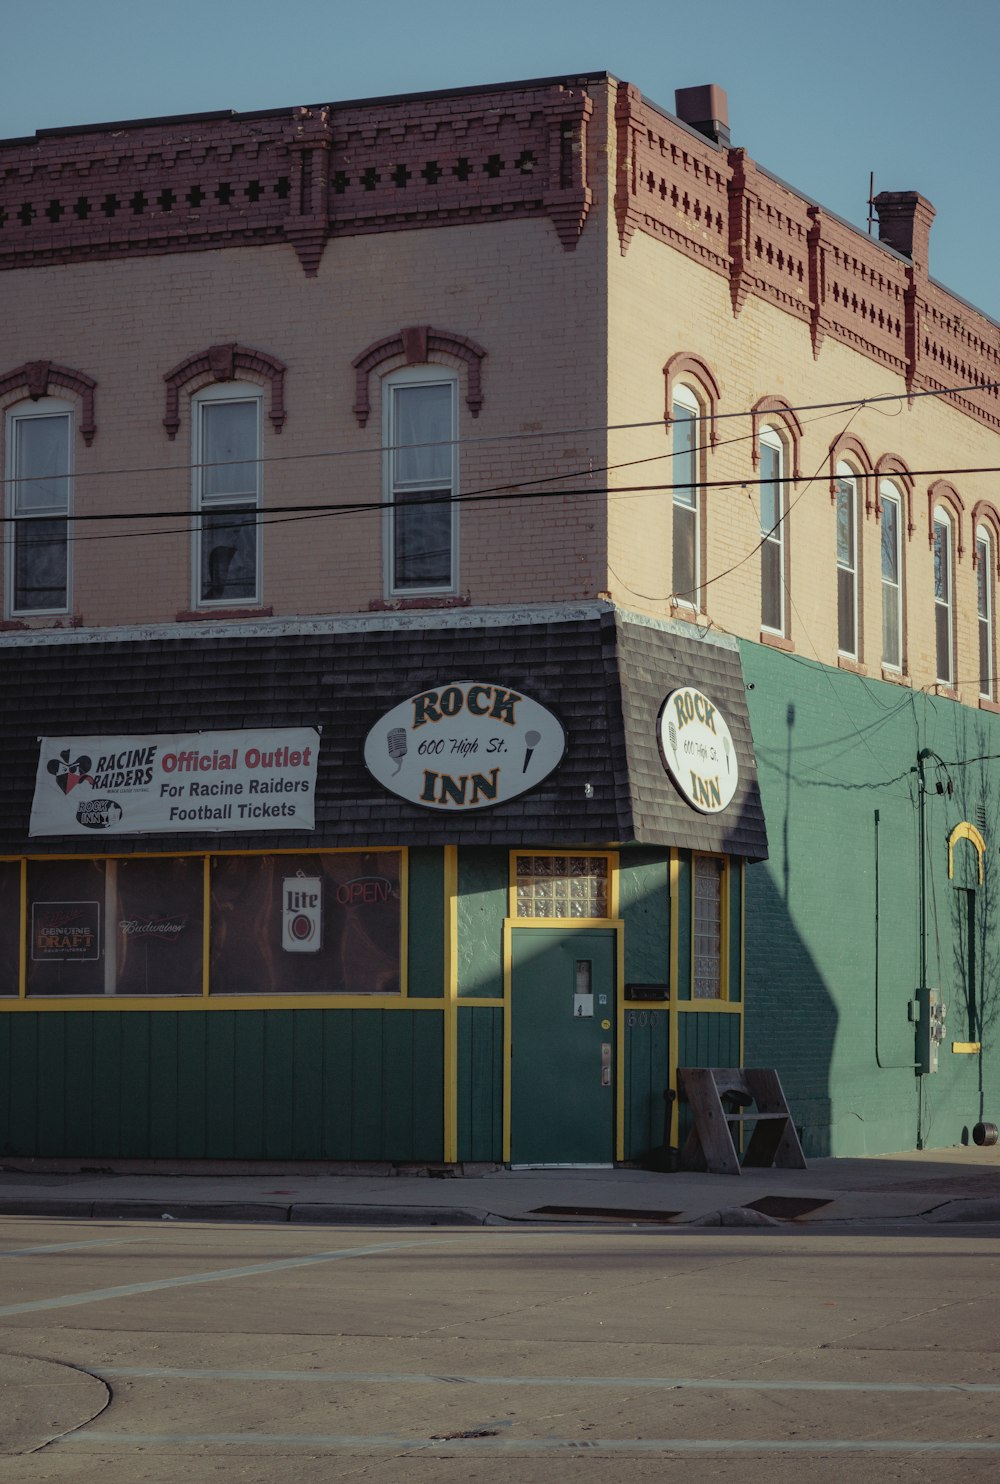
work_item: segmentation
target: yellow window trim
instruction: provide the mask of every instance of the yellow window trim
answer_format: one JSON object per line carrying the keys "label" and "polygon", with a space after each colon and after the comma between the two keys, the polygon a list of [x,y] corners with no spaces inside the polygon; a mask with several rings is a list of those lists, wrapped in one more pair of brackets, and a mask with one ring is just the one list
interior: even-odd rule
{"label": "yellow window trim", "polygon": [[983,837],[976,827],[967,821],[961,821],[952,831],[948,839],[948,873],[949,879],[953,879],[954,873],[954,848],[956,843],[963,839],[967,839],[976,851],[978,860],[978,877],[979,885],[984,885],[984,858],[986,851],[986,845]]}

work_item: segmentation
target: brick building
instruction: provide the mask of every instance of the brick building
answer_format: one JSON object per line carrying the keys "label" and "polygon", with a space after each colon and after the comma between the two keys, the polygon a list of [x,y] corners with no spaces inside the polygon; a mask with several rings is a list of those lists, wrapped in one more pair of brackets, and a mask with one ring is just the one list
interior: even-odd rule
{"label": "brick building", "polygon": [[49,131],[0,144],[0,399],[6,497],[0,731],[8,798],[0,842],[0,1150],[9,1156],[597,1163],[642,1160],[680,1138],[685,1114],[668,1098],[684,1065],[776,1065],[809,1151],[846,1153],[951,1143],[989,1114],[996,1086],[997,953],[992,845],[997,823],[996,584],[1000,566],[998,327],[929,277],[930,204],[912,191],[878,196],[879,241],[832,216],[732,147],[721,89],[682,89],[672,116],[607,74],[239,115],[224,113]]}

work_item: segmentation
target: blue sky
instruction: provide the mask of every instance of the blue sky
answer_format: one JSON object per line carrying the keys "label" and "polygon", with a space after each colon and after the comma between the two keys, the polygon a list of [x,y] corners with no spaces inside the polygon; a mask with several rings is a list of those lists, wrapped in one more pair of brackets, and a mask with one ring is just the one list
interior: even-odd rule
{"label": "blue sky", "polygon": [[877,189],[918,189],[938,210],[931,237],[931,274],[955,292],[1000,320],[1000,197],[996,152],[1000,9],[999,0],[844,0],[824,5],[815,0],[616,0],[509,0],[487,6],[483,0],[293,0],[0,0],[5,63],[0,99],[0,139],[30,134],[39,128],[225,108],[250,110],[596,70],[613,72],[671,111],[675,88],[714,82],[728,90],[733,143],[806,194],[861,228],[865,225],[870,170]]}

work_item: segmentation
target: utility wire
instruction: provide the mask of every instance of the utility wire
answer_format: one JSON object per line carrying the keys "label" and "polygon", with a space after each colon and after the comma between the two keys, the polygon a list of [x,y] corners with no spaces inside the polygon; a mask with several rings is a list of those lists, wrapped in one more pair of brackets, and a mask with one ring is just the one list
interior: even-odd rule
{"label": "utility wire", "polygon": [[[339,448],[306,453],[280,454],[222,462],[262,465],[387,454],[401,449],[467,447],[490,444],[554,440],[558,438],[669,427],[672,420],[666,417],[630,422],[470,436],[418,444],[377,444],[357,449]],[[1000,381],[947,387],[910,393],[906,392],[783,407],[779,411],[797,413],[835,411],[850,407],[877,407],[884,402],[909,403],[922,398],[1000,390]],[[135,466],[78,471],[72,476],[74,480],[183,472],[221,466],[216,463],[187,463]],[[767,418],[768,414],[751,408],[727,413],[697,413],[692,419],[697,422],[709,423],[749,417]],[[21,483],[70,476],[60,475],[24,476],[15,481]]]}

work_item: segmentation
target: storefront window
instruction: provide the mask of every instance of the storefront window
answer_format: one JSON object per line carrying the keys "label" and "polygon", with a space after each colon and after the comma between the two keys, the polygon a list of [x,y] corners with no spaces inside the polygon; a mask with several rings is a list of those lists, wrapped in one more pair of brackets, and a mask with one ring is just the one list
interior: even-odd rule
{"label": "storefront window", "polygon": [[607,918],[609,911],[609,863],[607,857],[548,855],[519,855],[516,860],[516,914],[518,918]]}
{"label": "storefront window", "polygon": [[137,858],[108,863],[109,873],[113,870],[116,884],[114,929],[116,993],[126,995],[159,994],[201,994],[203,986],[203,863],[200,858]]}
{"label": "storefront window", "polygon": [[98,996],[105,991],[104,929],[106,878],[105,861],[71,861],[29,862],[27,882],[28,902],[28,943],[27,990],[29,994]]}
{"label": "storefront window", "polygon": [[32,995],[188,995],[202,992],[202,861],[197,858],[138,858],[114,861],[30,861],[28,868],[28,953],[27,992]]}
{"label": "storefront window", "polygon": [[210,976],[213,994],[265,993],[398,994],[401,988],[401,856],[397,853],[353,852],[329,855],[276,855],[221,857],[212,859]]}
{"label": "storefront window", "polygon": [[722,992],[722,912],[725,861],[717,857],[695,855],[694,860],[693,889],[693,999],[718,999]]}

